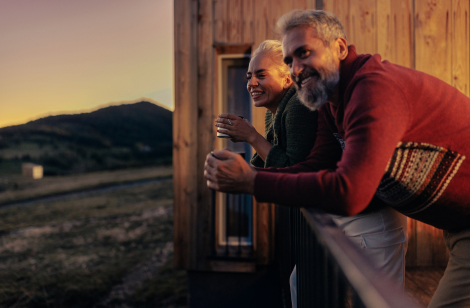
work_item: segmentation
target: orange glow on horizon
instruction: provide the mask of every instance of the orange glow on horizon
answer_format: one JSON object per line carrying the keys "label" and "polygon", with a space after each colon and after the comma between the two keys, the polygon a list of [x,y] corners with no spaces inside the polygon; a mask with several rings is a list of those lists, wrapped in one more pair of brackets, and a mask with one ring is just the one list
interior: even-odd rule
{"label": "orange glow on horizon", "polygon": [[69,114],[88,112],[111,105],[117,105],[145,100],[173,110],[173,0],[141,0],[134,2],[126,0],[102,0],[97,2],[90,0],[60,2],[53,0],[0,1],[0,73],[0,127],[22,124],[48,115]]}

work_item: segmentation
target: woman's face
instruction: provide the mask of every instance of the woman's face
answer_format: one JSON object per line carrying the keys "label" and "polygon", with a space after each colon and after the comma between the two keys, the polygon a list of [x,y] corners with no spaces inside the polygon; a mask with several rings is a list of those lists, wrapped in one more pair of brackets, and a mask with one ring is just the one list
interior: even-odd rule
{"label": "woman's face", "polygon": [[276,64],[269,55],[261,54],[251,59],[247,74],[247,89],[252,97],[253,103],[256,107],[264,107],[270,110],[276,110],[286,90],[293,84],[288,74],[286,76],[282,76]]}

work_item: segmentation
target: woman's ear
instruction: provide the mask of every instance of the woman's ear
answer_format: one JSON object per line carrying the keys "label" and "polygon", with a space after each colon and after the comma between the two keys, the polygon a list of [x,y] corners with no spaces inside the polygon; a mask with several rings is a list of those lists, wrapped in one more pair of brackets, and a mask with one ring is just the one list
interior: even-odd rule
{"label": "woman's ear", "polygon": [[290,88],[292,86],[293,82],[290,76],[290,74],[287,74],[284,79],[284,84],[283,88],[284,90]]}

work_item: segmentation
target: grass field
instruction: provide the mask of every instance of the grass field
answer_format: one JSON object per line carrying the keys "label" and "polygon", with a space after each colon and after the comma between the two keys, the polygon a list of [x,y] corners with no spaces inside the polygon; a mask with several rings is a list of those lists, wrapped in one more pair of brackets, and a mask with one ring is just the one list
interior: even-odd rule
{"label": "grass field", "polygon": [[105,185],[122,183],[126,182],[172,176],[172,166],[153,166],[151,167],[119,170],[115,171],[106,171],[83,174],[64,176],[53,176],[35,180],[22,177],[21,174],[11,175],[2,175],[0,172],[0,204],[7,202],[16,201],[78,190],[97,187]]}
{"label": "grass field", "polygon": [[[177,271],[172,268],[172,215],[173,211],[172,180],[168,179],[118,191],[93,194],[83,197],[47,203],[39,203],[20,207],[0,208],[0,307],[186,307],[186,275],[184,271]],[[78,186],[68,183],[62,178],[63,186]],[[75,180],[87,183],[92,178]]]}

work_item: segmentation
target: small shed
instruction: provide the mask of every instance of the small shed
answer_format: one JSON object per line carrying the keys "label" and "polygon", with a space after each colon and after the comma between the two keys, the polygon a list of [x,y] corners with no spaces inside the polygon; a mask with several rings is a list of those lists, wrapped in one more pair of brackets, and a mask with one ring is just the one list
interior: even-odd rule
{"label": "small shed", "polygon": [[43,166],[31,163],[23,163],[22,166],[22,173],[23,177],[31,178],[34,179],[38,179],[43,178]]}

